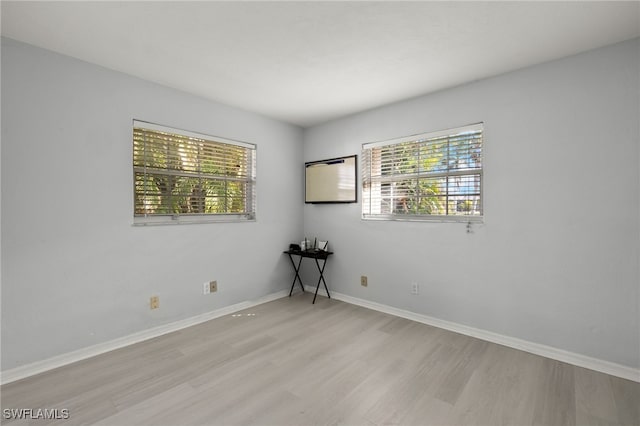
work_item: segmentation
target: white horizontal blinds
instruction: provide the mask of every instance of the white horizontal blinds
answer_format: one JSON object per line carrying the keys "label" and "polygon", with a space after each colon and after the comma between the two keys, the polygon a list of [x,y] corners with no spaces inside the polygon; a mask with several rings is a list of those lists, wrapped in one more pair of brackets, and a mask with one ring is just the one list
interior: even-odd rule
{"label": "white horizontal blinds", "polygon": [[134,190],[135,198],[135,216],[172,215],[245,215],[252,218],[255,213],[255,148],[248,144],[236,144],[214,140],[210,137],[200,137],[190,133],[183,134],[176,130],[167,129],[141,122],[134,122],[133,139]]}
{"label": "white horizontal blinds", "polygon": [[398,139],[387,143],[363,144],[363,217],[368,218],[418,217],[469,216],[482,216],[482,124],[452,130]]}
{"label": "white horizontal blinds", "polygon": [[381,150],[377,149],[363,149],[361,157],[363,162],[361,163],[363,191],[362,189],[362,204],[363,214],[374,215],[378,215],[382,213],[381,209],[380,200],[381,183],[380,179],[381,159]]}

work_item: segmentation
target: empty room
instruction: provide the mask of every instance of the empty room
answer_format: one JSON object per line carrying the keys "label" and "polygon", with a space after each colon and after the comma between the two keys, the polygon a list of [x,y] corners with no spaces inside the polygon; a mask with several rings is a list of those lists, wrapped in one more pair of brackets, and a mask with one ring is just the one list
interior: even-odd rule
{"label": "empty room", "polygon": [[640,425],[640,1],[503,2],[351,1],[104,1],[1,1],[1,253],[1,423],[5,425],[514,425]]}

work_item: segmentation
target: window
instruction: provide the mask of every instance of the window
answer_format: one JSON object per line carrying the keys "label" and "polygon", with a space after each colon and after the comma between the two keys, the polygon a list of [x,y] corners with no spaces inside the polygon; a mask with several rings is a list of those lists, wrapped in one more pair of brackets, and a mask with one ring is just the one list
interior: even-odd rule
{"label": "window", "polygon": [[134,224],[206,222],[211,221],[246,221],[255,219],[255,189],[256,149],[255,145],[170,128],[134,120],[133,127],[134,214]]}
{"label": "window", "polygon": [[387,141],[363,144],[362,153],[362,188],[363,192],[362,215],[364,219],[409,220],[442,220],[465,221],[482,219],[482,174],[483,125],[482,123],[439,132],[429,133]]}

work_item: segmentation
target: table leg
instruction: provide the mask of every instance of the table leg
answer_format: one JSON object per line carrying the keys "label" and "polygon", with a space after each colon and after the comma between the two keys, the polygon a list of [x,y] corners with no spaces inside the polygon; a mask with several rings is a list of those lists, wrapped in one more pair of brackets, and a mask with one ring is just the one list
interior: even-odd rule
{"label": "table leg", "polygon": [[290,298],[296,282],[297,279],[299,283],[303,292],[305,292],[303,284],[299,275],[299,271],[301,266],[302,258],[301,256],[299,260],[297,267],[296,265],[291,254],[289,254],[289,257],[291,261],[295,271],[295,275],[291,288],[289,296]]}
{"label": "table leg", "polygon": [[320,283],[322,282],[323,283],[329,299],[331,298],[330,295],[328,288],[324,279],[323,273],[328,259],[324,259],[324,261],[322,267],[321,267],[317,258],[314,259],[318,268],[320,275],[317,285],[314,297],[312,304],[315,304],[315,302],[317,295]]}

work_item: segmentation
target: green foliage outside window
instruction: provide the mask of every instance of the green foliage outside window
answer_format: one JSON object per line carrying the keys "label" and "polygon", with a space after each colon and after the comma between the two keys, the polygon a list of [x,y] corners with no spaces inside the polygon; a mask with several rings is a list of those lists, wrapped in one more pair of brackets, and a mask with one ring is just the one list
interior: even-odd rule
{"label": "green foliage outside window", "polygon": [[134,193],[135,216],[165,215],[240,214],[253,215],[254,169],[254,161],[255,149],[168,132],[135,127],[133,137]]}
{"label": "green foliage outside window", "polygon": [[363,145],[363,217],[368,218],[435,217],[450,216],[482,216],[481,193],[482,163],[482,132],[481,125],[476,125],[471,128],[454,129],[451,133],[441,132],[433,136],[426,134],[396,142],[367,144]]}

